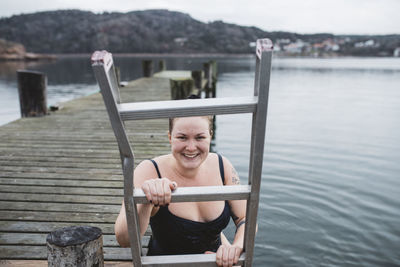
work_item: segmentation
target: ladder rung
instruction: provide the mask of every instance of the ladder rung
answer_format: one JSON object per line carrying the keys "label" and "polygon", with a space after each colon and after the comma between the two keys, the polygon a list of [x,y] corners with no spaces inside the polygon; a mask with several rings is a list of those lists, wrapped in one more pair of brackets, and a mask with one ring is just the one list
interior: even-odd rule
{"label": "ladder rung", "polygon": [[198,116],[224,114],[251,113],[255,111],[258,99],[257,97],[252,96],[250,97],[237,97],[198,99],[193,99],[174,101],[160,101],[142,102],[124,103],[117,106],[122,119],[123,120],[153,119],[158,118],[181,117]]}
{"label": "ladder rung", "polygon": [[[141,257],[143,266],[150,266],[155,267],[160,266],[164,267],[183,266],[194,266],[199,267],[212,266],[216,266],[215,262],[216,262],[216,254],[188,254],[186,255],[179,255],[157,256],[145,256]],[[240,256],[238,263],[238,265],[243,265],[245,258],[245,251]]]}
{"label": "ladder rung", "polygon": [[[208,201],[231,200],[235,200],[248,199],[251,191],[251,185],[235,185],[233,186],[208,186],[186,187],[178,187],[172,194],[171,198],[171,202],[195,202]],[[140,204],[144,203],[148,203],[147,199],[142,189],[135,188],[134,191],[134,202]]]}

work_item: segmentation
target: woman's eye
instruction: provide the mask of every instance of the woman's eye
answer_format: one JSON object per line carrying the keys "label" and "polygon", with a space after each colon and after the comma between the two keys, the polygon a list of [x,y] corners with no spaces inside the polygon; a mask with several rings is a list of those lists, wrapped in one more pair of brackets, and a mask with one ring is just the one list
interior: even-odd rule
{"label": "woman's eye", "polygon": [[178,136],[177,138],[180,140],[185,140],[187,138],[184,136]]}
{"label": "woman's eye", "polygon": [[198,140],[201,140],[206,138],[203,136],[199,136],[195,138]]}

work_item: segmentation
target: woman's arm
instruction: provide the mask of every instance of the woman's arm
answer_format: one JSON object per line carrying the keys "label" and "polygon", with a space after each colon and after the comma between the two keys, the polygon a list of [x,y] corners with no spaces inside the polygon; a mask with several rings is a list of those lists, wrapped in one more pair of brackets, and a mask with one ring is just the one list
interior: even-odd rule
{"label": "woman's arm", "polygon": [[[142,161],[136,168],[134,172],[134,184],[135,188],[142,188],[147,198],[152,203],[144,204],[138,204],[137,209],[141,236],[143,236],[148,226],[151,216],[155,214],[158,211],[159,205],[167,205],[170,201],[171,190],[173,190],[177,187],[176,183],[170,181],[166,178],[159,179],[153,165],[150,161]],[[117,241],[123,247],[129,247],[130,245],[124,202],[123,202],[118,216],[116,220],[114,228]]]}
{"label": "woman's arm", "polygon": [[[244,225],[246,217],[246,200],[232,200],[228,202],[230,206],[231,216],[237,228],[236,231],[233,243],[231,245],[227,244],[221,245],[217,252],[216,259],[218,266],[233,266],[233,264],[236,264],[243,250],[244,234]],[[238,175],[232,164],[225,158],[223,158],[224,165],[225,179],[225,185],[240,185],[240,180]]]}

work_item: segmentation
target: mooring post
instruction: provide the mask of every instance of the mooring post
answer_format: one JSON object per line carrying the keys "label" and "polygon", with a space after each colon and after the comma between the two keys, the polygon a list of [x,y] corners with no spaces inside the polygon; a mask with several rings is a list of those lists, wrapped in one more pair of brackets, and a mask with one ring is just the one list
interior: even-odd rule
{"label": "mooring post", "polygon": [[197,89],[201,90],[202,84],[202,78],[203,72],[200,70],[194,70],[192,71],[191,72],[191,76],[194,81],[194,85]]}
{"label": "mooring post", "polygon": [[151,60],[144,60],[142,61],[143,75],[145,77],[151,77],[153,74],[153,61]]}
{"label": "mooring post", "polygon": [[216,97],[216,92],[217,74],[217,62],[213,60],[211,60],[210,63],[212,75],[211,89],[211,97],[214,98]]}
{"label": "mooring post", "polygon": [[21,113],[21,117],[30,117],[43,116],[47,114],[47,78],[45,74],[40,72],[35,71],[23,70],[17,70],[18,89],[19,95]]}
{"label": "mooring post", "polygon": [[173,78],[175,79],[170,79],[171,95],[172,100],[185,99],[186,99],[192,94],[194,83],[193,79],[189,78]]}
{"label": "mooring post", "polygon": [[[203,68],[205,76],[207,83],[205,89],[205,97],[208,98],[215,98],[216,96],[216,92],[217,72],[217,65],[216,61],[212,60],[203,64]],[[213,119],[213,123],[214,133],[216,130],[216,118],[214,115]],[[215,133],[212,138],[215,139]]]}
{"label": "mooring post", "polygon": [[165,71],[166,69],[166,61],[164,60],[160,60],[159,63],[159,69],[160,73],[161,71]]}
{"label": "mooring post", "polygon": [[114,66],[115,73],[117,81],[118,86],[120,86],[121,80],[120,75],[121,77],[120,72],[120,68],[116,66]]}
{"label": "mooring post", "polygon": [[103,244],[102,233],[100,228],[88,226],[73,226],[64,228],[51,232],[47,237],[48,266],[51,267],[75,266],[84,267],[104,267]]}
{"label": "mooring post", "polygon": [[210,97],[211,88],[212,84],[212,73],[211,64],[208,62],[204,63],[203,64],[203,69],[205,78],[207,82],[205,88],[205,97],[208,98]]}

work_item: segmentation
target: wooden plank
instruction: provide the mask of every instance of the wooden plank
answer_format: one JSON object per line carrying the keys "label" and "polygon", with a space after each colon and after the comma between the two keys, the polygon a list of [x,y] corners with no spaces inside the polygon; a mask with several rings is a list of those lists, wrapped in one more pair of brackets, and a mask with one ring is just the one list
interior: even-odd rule
{"label": "wooden plank", "polygon": [[[60,133],[56,135],[43,132],[43,135],[36,136],[38,135],[30,136],[29,132],[19,131],[17,136],[14,131],[6,131],[2,128],[0,136],[11,138],[9,141],[14,142],[41,143],[45,144],[46,143],[50,144],[55,143],[69,143],[78,144],[95,143],[99,144],[106,143],[112,143],[117,144],[112,132],[96,132],[97,136],[89,135],[82,135],[76,132],[72,136],[70,132]],[[138,143],[151,140],[158,143],[163,144],[167,141],[165,132],[160,132],[161,128],[168,128],[168,122],[164,119],[158,120],[143,120],[143,125],[137,125],[135,120],[128,123],[133,127],[140,127],[149,128],[148,130],[158,130],[152,133],[151,137],[146,133],[139,131],[135,131],[128,129],[126,130],[131,133],[129,136],[132,140],[136,140]],[[151,122],[151,128],[148,127]],[[148,144],[143,144],[141,145],[145,146]]]}
{"label": "wooden plank", "polygon": [[33,186],[17,185],[19,186],[13,185],[2,185],[0,188],[0,192],[4,192],[8,193],[9,192],[28,193],[51,194],[61,194],[70,195],[103,196],[123,196],[123,189],[98,188],[89,188],[91,187],[83,188],[78,186],[76,187],[47,186],[37,186],[31,185]]}
{"label": "wooden plank", "polygon": [[80,212],[101,214],[102,213],[119,213],[121,205],[121,203],[115,204],[96,204],[66,203],[58,203],[50,202],[46,203],[36,202],[9,201],[8,201],[0,201],[0,211],[35,211],[39,212],[43,211],[50,212],[56,211],[63,212]]}
{"label": "wooden plank", "polygon": [[0,266],[5,267],[48,267],[48,263],[47,260],[0,260]]}
{"label": "wooden plank", "polygon": [[191,71],[171,71],[167,70],[165,71],[159,72],[154,74],[153,77],[161,78],[165,78],[169,79],[174,78],[191,78]]}
{"label": "wooden plank", "polygon": [[174,101],[158,101],[146,102],[126,103],[118,105],[118,109],[122,119],[125,120],[137,120],[159,118],[199,116],[218,114],[226,114],[249,113],[254,112],[257,104],[257,97],[230,97],[228,98],[218,98],[198,99],[194,99]]}
{"label": "wooden plank", "polygon": [[58,174],[53,173],[33,172],[22,172],[4,171],[0,171],[0,177],[4,178],[25,179],[54,179],[56,178],[60,180],[84,180],[89,181],[87,180],[100,181],[123,181],[122,175],[108,174],[94,174],[90,173],[80,174],[72,174],[62,173],[64,174],[56,173]]}
{"label": "wooden plank", "polygon": [[[8,220],[4,220],[0,220],[0,232],[21,233],[48,233],[57,229],[72,226],[76,226],[77,224],[73,222],[59,222],[51,221],[47,222],[41,221],[31,221],[13,220],[15,221]],[[114,234],[114,223],[104,223],[84,222],[80,222],[79,225],[95,226],[102,229],[103,234]]]}
{"label": "wooden plank", "polygon": [[[47,246],[29,246],[31,245],[23,246],[0,245],[0,254],[3,260],[8,259],[47,259]],[[104,260],[131,260],[131,254],[129,248],[103,247],[104,255]],[[147,253],[147,249],[143,250]]]}
{"label": "wooden plank", "polygon": [[[24,142],[20,140],[15,140],[14,142],[0,143],[0,148],[5,147],[20,148],[24,148],[26,147],[39,149],[45,147],[45,149],[52,149],[63,148],[67,147],[71,149],[73,148],[82,149],[82,148],[89,149],[94,148],[96,149],[100,147],[103,149],[111,149],[116,150],[117,143],[112,142],[98,142],[94,141],[88,142],[83,142],[79,143],[75,142],[74,143],[64,140],[59,140],[56,142],[39,141],[33,142]],[[168,143],[162,142],[160,137],[158,142],[154,142],[159,146],[163,147],[168,146]],[[137,142],[136,146],[139,148],[147,148],[149,144],[141,143]],[[150,137],[149,140],[145,140],[150,142]],[[151,140],[153,141],[153,137]]]}
{"label": "wooden plank", "polygon": [[28,185],[43,186],[56,186],[75,187],[104,188],[122,188],[123,186],[122,181],[107,181],[85,180],[73,180],[51,179],[22,179],[6,178],[2,178],[0,181],[0,185],[23,185],[30,186]]}
{"label": "wooden plank", "polygon": [[[46,245],[46,238],[48,233],[0,233],[0,245],[17,245],[21,244],[28,245]],[[116,239],[114,234],[103,234],[103,247],[120,247]],[[142,237],[142,247],[148,247],[150,236],[146,236]]]}
{"label": "wooden plank", "polygon": [[52,221],[57,222],[61,222],[88,223],[114,223],[118,214],[114,213],[95,213],[73,212],[51,212],[17,211],[12,211],[14,212],[0,210],[0,221],[5,220],[9,221],[12,220],[25,221],[48,222]]}
{"label": "wooden plank", "polygon": [[13,201],[28,201],[33,203],[37,202],[60,203],[71,203],[94,204],[117,204],[121,205],[123,197],[105,196],[89,196],[79,195],[79,198],[75,195],[70,195],[50,194],[52,193],[46,194],[22,193],[14,193],[0,192],[0,201],[6,201],[4,200]]}
{"label": "wooden plank", "polygon": [[[232,186],[210,186],[188,187],[179,187],[172,193],[171,198],[171,202],[194,202],[207,201],[230,200],[239,200],[248,199],[251,189],[250,185],[236,185]],[[134,191],[134,197],[135,203],[149,203],[143,191],[135,188]]]}
{"label": "wooden plank", "polygon": [[120,174],[121,172],[120,167],[119,169],[115,168],[103,169],[105,168],[95,168],[89,169],[88,167],[84,168],[84,167],[75,168],[71,167],[70,168],[62,167],[64,168],[58,167],[38,167],[30,166],[26,167],[20,166],[0,166],[0,171],[11,171],[13,170],[17,172],[37,172],[58,173],[67,173],[71,174],[75,173],[78,174],[88,173],[88,172],[96,174]]}
{"label": "wooden plank", "polygon": [[[72,161],[74,162],[81,161],[79,162],[86,161],[90,162],[92,160],[94,161],[99,160],[101,161],[109,159],[112,161],[115,160],[119,160],[119,153],[116,151],[112,153],[94,153],[86,151],[81,151],[79,154],[75,151],[68,151],[62,150],[64,151],[46,151],[46,157],[60,158],[65,161]],[[20,155],[24,155],[29,157],[33,157],[43,156],[43,151],[33,150],[26,150],[20,149],[18,150],[8,150],[4,151],[0,150],[0,154],[1,153],[9,158],[15,156],[17,159]],[[148,149],[152,151],[144,154],[144,150],[137,154],[136,159],[139,162],[143,160],[149,159],[148,154],[153,154],[153,146],[155,153],[167,152],[162,150],[156,149],[156,145],[149,145]]]}
{"label": "wooden plank", "polygon": [[[48,267],[48,264],[47,260],[0,260],[0,266],[5,267]],[[104,267],[132,267],[132,263],[129,261],[104,261]]]}
{"label": "wooden plank", "polygon": [[[48,222],[21,221],[20,221],[0,221],[0,232],[21,233],[48,233],[61,228],[74,226],[78,225],[76,223],[66,222],[56,222],[52,221]],[[102,223],[84,222],[80,222],[79,225],[95,226],[100,228],[104,234],[114,234],[114,223]],[[145,233],[145,236],[151,235],[151,230],[149,227]]]}

